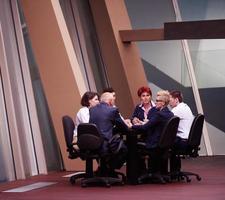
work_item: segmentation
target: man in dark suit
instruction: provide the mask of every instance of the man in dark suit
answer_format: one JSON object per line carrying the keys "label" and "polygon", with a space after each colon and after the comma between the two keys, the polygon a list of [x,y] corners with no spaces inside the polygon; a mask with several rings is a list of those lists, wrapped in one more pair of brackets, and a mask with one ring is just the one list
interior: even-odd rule
{"label": "man in dark suit", "polygon": [[[104,155],[109,153],[110,151],[108,143],[109,141],[113,136],[113,129],[116,127],[120,129],[121,130],[122,129],[127,130],[127,126],[121,118],[117,107],[113,106],[114,104],[114,98],[112,93],[106,92],[101,95],[100,102],[100,104],[96,105],[97,106],[91,108],[90,111],[90,118],[89,122],[92,123],[96,124],[98,128],[103,139],[103,142],[101,150],[101,153],[104,157]],[[119,168],[121,165],[120,161],[116,160],[115,157],[120,157],[120,155],[116,155],[118,156],[115,156],[113,161],[113,163],[111,159],[108,163],[109,164],[110,162],[110,167],[112,171],[113,169],[114,168]],[[119,154],[121,153],[120,151]]]}
{"label": "man in dark suit", "polygon": [[146,134],[146,138],[145,142],[146,144],[146,148],[151,152],[150,165],[151,166],[149,170],[153,173],[156,173],[160,171],[165,170],[165,168],[161,168],[162,160],[163,152],[159,152],[161,151],[157,148],[160,138],[161,134],[166,123],[170,118],[174,116],[174,114],[168,109],[167,104],[168,106],[170,96],[168,91],[159,91],[157,94],[156,103],[156,107],[157,111],[153,113],[151,117],[147,123],[143,125],[133,125],[132,128],[136,130],[139,130]]}

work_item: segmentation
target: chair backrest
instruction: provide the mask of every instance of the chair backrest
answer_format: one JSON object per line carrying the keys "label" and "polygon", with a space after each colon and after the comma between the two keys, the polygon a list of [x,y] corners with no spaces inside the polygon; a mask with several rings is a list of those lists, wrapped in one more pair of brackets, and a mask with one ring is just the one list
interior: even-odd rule
{"label": "chair backrest", "polygon": [[159,145],[160,148],[166,148],[168,149],[173,146],[173,145],[175,141],[178,129],[179,121],[180,121],[179,117],[175,116],[171,117],[173,118],[170,118],[164,127],[160,138]]}
{"label": "chair backrest", "polygon": [[77,144],[80,150],[90,151],[97,150],[101,147],[103,140],[98,129],[96,125],[92,123],[82,123],[78,125],[78,128],[77,133],[78,133]]}
{"label": "chair backrest", "polygon": [[202,133],[204,121],[204,115],[202,114],[198,114],[194,119],[192,123],[192,125],[190,131],[188,141],[188,145],[190,149],[190,147],[192,148],[199,147],[199,146],[201,142]]}
{"label": "chair backrest", "polygon": [[70,148],[73,146],[73,138],[75,126],[73,121],[71,117],[66,115],[62,117],[63,128],[64,130],[64,135],[67,147]]}

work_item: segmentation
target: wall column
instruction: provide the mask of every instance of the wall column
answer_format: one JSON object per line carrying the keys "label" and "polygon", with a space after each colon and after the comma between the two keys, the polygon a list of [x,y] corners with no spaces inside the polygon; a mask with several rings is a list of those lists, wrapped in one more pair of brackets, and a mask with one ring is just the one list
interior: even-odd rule
{"label": "wall column", "polygon": [[139,100],[137,96],[137,89],[142,86],[146,86],[148,84],[137,46],[134,42],[125,44],[122,42],[119,34],[119,30],[127,30],[132,29],[124,1],[122,0],[89,0],[92,11],[95,24],[102,54],[108,78],[111,85],[115,90],[117,94],[117,98],[116,103],[120,110],[122,114],[126,117],[130,117],[134,108],[134,106]]}

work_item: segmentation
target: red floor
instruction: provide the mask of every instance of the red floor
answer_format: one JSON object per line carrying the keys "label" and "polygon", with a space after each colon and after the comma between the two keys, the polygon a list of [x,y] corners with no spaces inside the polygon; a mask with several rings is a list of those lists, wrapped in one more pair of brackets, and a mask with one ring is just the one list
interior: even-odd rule
{"label": "red floor", "polygon": [[57,182],[57,184],[23,193],[8,193],[0,192],[0,200],[68,200],[72,199],[79,200],[94,200],[98,199],[105,200],[128,200],[165,200],[175,199],[184,200],[204,200],[212,199],[215,200],[225,200],[225,156],[216,156],[212,157],[200,157],[196,159],[192,159],[184,160],[183,163],[184,169],[199,173],[202,177],[202,181],[198,182],[194,177],[190,183],[182,182],[175,182],[163,185],[157,184],[150,184],[131,186],[133,185],[117,186],[112,186],[111,188],[99,187],[95,187],[81,188],[79,184],[71,185],[68,180],[68,178],[63,178],[62,175],[69,174],[68,172],[62,172],[52,173],[48,175],[36,176],[23,181],[18,181],[0,184],[0,191],[1,191],[42,181],[48,181]]}

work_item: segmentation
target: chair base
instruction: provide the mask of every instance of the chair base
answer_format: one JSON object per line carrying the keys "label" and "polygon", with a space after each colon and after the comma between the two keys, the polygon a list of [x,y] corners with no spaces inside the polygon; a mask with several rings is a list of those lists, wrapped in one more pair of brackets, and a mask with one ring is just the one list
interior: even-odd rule
{"label": "chair base", "polygon": [[146,173],[148,174],[141,175],[138,179],[138,184],[140,184],[148,182],[154,183],[165,184],[168,182],[171,182],[170,177],[166,175],[162,175],[158,173]]}
{"label": "chair base", "polygon": [[187,183],[188,182],[191,182],[191,178],[188,176],[192,176],[197,177],[195,178],[199,181],[201,181],[202,178],[201,178],[199,174],[194,173],[185,171],[181,171],[177,172],[171,173],[171,178],[172,180],[176,180],[180,181],[185,179]]}
{"label": "chair base", "polygon": [[106,177],[91,177],[89,178],[85,178],[81,180],[81,186],[84,187],[99,185],[103,185],[107,187],[111,187],[111,185],[118,184],[123,185],[124,183],[120,178]]}
{"label": "chair base", "polygon": [[[81,186],[84,187],[95,185],[105,185],[106,187],[110,187],[112,185],[117,184],[124,185],[126,181],[126,177],[123,173],[114,171],[114,176],[116,177],[107,177],[99,176],[87,177],[87,174],[84,172],[79,172],[76,174],[70,177],[70,182],[71,184],[75,184],[76,182],[76,180],[81,179]],[[121,176],[121,178],[118,177]]]}
{"label": "chair base", "polygon": [[98,167],[98,168],[94,173],[94,177],[106,177],[117,178],[121,178],[122,182],[125,183],[126,181],[126,175],[125,177],[124,173],[113,170],[114,171],[107,171],[106,169],[106,171],[100,167]]}
{"label": "chair base", "polygon": [[81,178],[85,178],[86,174],[86,172],[78,172],[78,173],[70,177],[70,182],[71,184],[75,184],[76,180]]}

